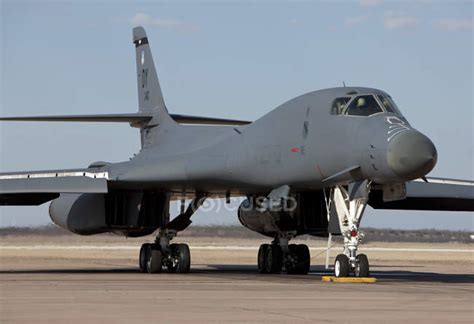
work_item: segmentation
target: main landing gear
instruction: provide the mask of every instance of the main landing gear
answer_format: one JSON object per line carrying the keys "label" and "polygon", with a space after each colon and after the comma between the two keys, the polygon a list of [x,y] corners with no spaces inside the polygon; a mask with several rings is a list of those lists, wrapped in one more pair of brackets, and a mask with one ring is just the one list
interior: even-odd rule
{"label": "main landing gear", "polygon": [[169,273],[185,273],[189,272],[191,263],[191,258],[189,246],[186,244],[169,244],[170,239],[176,235],[176,232],[165,230],[163,234],[160,232],[156,242],[152,244],[146,243],[141,246],[139,258],[139,267],[142,272],[155,273],[161,273],[163,268],[166,268]]}
{"label": "main landing gear", "polygon": [[139,267],[141,272],[156,273],[161,273],[164,267],[169,273],[187,273],[190,271],[191,259],[190,250],[188,244],[170,244],[170,241],[176,236],[178,232],[187,228],[191,223],[190,218],[206,199],[206,196],[202,194],[197,194],[191,202],[186,210],[184,210],[184,199],[183,197],[181,214],[169,222],[169,213],[165,215],[159,234],[156,238],[155,243],[146,243],[141,246],[139,257]]}
{"label": "main landing gear", "polygon": [[334,265],[334,273],[336,277],[347,277],[352,273],[357,277],[368,277],[370,274],[368,257],[364,254],[357,254],[358,247],[361,242],[363,237],[363,233],[359,231],[359,225],[367,204],[370,188],[370,184],[366,181],[355,182],[350,184],[348,190],[341,186],[334,187],[331,192],[330,199],[326,201],[328,212],[335,212],[339,221],[339,225],[341,233],[344,239],[344,253],[337,255]]}
{"label": "main landing gear", "polygon": [[288,244],[290,238],[287,236],[280,236],[270,244],[262,244],[259,249],[257,259],[258,267],[258,271],[263,274],[274,273],[272,274],[280,273],[284,270],[288,274],[307,274],[310,269],[310,252],[308,246],[303,244]]}

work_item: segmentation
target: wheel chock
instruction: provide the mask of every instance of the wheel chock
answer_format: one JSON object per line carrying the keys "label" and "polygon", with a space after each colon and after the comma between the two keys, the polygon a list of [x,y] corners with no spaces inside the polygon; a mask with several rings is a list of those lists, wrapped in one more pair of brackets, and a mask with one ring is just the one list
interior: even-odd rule
{"label": "wheel chock", "polygon": [[322,276],[322,281],[325,282],[332,282],[353,283],[374,283],[378,280],[374,277],[346,277],[326,276]]}

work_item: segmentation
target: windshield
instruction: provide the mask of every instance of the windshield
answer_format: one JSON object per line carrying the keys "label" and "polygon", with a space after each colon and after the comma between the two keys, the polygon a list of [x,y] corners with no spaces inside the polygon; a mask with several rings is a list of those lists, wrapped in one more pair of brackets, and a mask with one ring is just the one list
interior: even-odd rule
{"label": "windshield", "polygon": [[361,95],[354,98],[349,105],[346,111],[346,115],[359,116],[369,116],[377,113],[382,112],[382,109],[372,95]]}
{"label": "windshield", "polygon": [[387,95],[377,95],[377,97],[387,112],[393,113],[396,114],[401,115],[401,114],[398,108],[391,97]]}
{"label": "windshield", "polygon": [[333,102],[331,110],[331,114],[336,115],[340,115],[342,114],[347,103],[350,101],[351,97],[342,97],[340,98],[336,98]]}

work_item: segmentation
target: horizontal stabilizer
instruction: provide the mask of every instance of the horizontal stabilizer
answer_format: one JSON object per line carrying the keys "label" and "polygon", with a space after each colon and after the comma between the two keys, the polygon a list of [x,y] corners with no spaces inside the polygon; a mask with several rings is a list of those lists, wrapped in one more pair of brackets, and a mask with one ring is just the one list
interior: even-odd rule
{"label": "horizontal stabilizer", "polygon": [[[129,123],[133,126],[139,126],[144,125],[153,118],[153,113],[130,113],[128,114],[111,114],[89,115],[69,115],[47,116],[33,116],[11,117],[0,117],[0,121],[16,121],[55,122],[125,122]],[[237,120],[195,116],[172,114],[171,116],[177,123],[188,124],[215,125],[233,125],[237,126],[250,124],[252,122]]]}
{"label": "horizontal stabilizer", "polygon": [[171,114],[171,116],[177,123],[186,124],[190,124],[213,125],[235,125],[233,126],[247,125],[251,123],[250,121],[246,121],[229,119],[213,118],[209,117],[193,116],[185,115]]}
{"label": "horizontal stabilizer", "polygon": [[111,114],[89,115],[68,115],[46,116],[35,116],[13,117],[0,117],[0,121],[24,121],[47,122],[127,122],[134,125],[137,124],[145,123],[151,120],[153,116],[152,114],[136,113],[130,113],[128,114]]}

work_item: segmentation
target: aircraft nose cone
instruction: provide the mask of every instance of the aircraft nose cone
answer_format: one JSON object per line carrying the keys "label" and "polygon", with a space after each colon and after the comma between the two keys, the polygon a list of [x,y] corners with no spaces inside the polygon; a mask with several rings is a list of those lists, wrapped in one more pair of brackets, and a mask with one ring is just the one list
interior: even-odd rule
{"label": "aircraft nose cone", "polygon": [[388,146],[387,157],[389,167],[399,176],[405,179],[415,179],[424,176],[434,168],[437,160],[437,151],[430,139],[418,131],[410,130],[397,135],[391,140]]}

